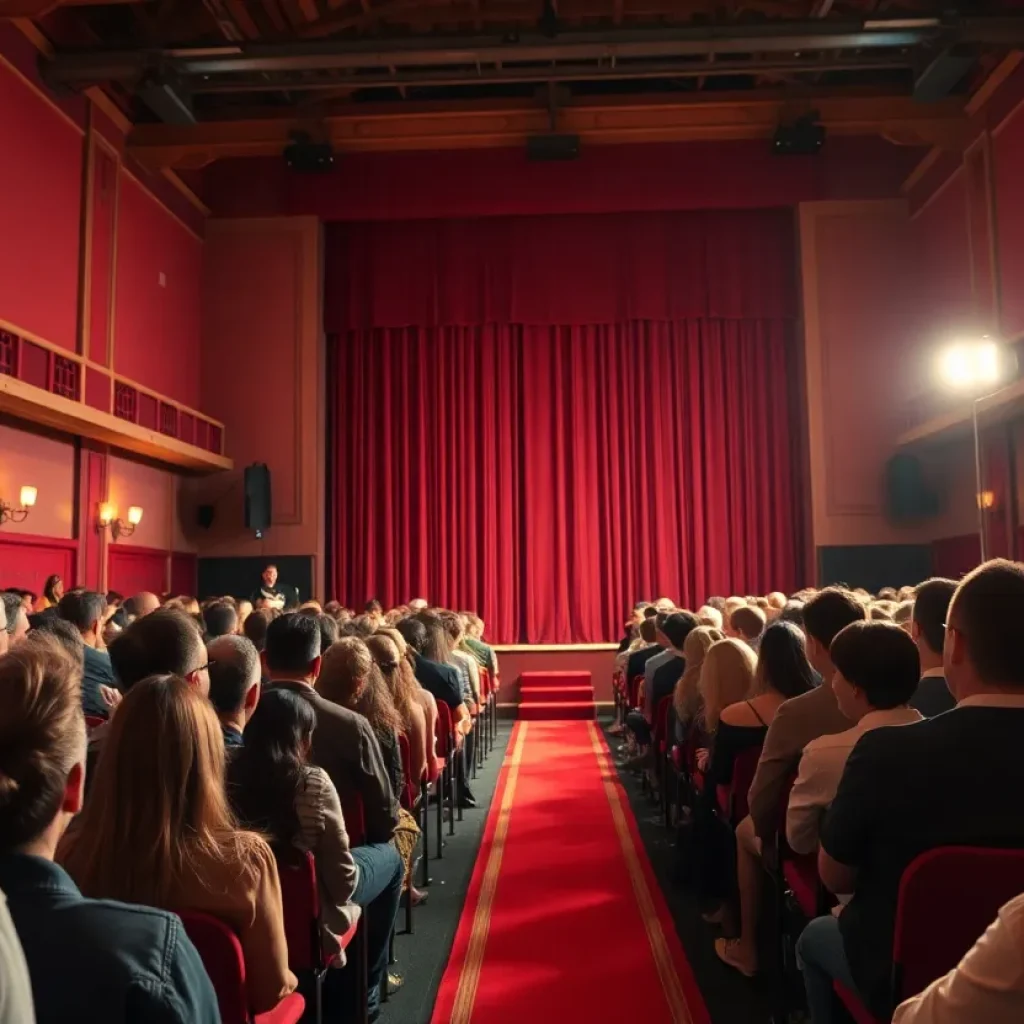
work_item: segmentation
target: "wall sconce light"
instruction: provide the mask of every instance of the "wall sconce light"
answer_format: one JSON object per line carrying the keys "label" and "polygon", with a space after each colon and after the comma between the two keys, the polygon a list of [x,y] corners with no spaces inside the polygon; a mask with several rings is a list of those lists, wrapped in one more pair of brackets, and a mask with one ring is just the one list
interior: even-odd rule
{"label": "wall sconce light", "polygon": [[977,498],[979,509],[988,510],[995,507],[995,495],[993,491],[989,490],[985,490],[978,493]]}
{"label": "wall sconce light", "polygon": [[131,536],[143,518],[143,509],[139,506],[130,506],[127,515],[127,522],[117,517],[117,508],[112,502],[101,502],[98,509],[97,522],[97,530],[102,533],[105,529],[109,528],[114,541],[122,537]]}
{"label": "wall sconce light", "polygon": [[37,498],[37,488],[32,486],[23,486],[20,491],[19,500],[19,505],[15,506],[0,499],[0,524],[7,522],[21,522],[26,519],[31,509],[35,505]]}

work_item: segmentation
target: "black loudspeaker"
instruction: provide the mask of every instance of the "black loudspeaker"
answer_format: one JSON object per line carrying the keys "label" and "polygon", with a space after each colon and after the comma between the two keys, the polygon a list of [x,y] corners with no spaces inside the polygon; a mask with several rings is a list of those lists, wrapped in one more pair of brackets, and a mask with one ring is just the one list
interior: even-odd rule
{"label": "black loudspeaker", "polygon": [[202,504],[197,506],[196,513],[197,524],[204,529],[208,529],[213,525],[215,514],[215,507],[211,504]]}
{"label": "black loudspeaker", "polygon": [[270,527],[272,515],[271,494],[271,480],[269,468],[266,464],[259,463],[248,466],[244,471],[245,503],[245,527],[261,533]]}
{"label": "black loudspeaker", "polygon": [[905,454],[897,454],[889,459],[886,465],[886,504],[888,517],[895,522],[908,522],[919,521],[937,515],[940,510],[939,497],[926,479],[922,464],[916,456]]}

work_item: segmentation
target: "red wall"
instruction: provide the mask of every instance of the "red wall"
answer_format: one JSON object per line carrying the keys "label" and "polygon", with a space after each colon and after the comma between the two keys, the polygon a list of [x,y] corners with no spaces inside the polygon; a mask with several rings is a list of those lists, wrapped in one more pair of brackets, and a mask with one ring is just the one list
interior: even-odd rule
{"label": "red wall", "polygon": [[118,373],[194,408],[199,406],[199,377],[200,363],[202,242],[172,216],[133,179],[123,175],[120,191],[117,238],[114,367]]}
{"label": "red wall", "polygon": [[221,160],[204,171],[204,198],[217,216],[250,216],[316,214],[325,221],[465,217],[469,216],[686,209],[709,207],[738,208],[784,206],[815,199],[879,198],[895,196],[903,179],[922,155],[921,149],[893,146],[878,138],[835,137],[817,157],[780,157],[773,155],[767,142],[707,142],[585,147],[579,160],[566,163],[530,163],[523,149],[493,149],[374,154],[346,154],[330,174],[298,175],[289,172],[280,158]]}
{"label": "red wall", "polygon": [[3,154],[0,161],[0,318],[56,344],[74,351],[76,339],[83,136],[81,130],[63,113],[42,99],[25,78],[0,58],[0,137]]}

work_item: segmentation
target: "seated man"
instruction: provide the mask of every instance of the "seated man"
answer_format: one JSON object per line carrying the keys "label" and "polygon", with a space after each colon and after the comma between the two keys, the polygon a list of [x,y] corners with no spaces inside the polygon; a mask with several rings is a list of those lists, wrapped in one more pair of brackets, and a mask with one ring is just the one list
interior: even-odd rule
{"label": "seated man", "polygon": [[857,992],[879,1017],[891,1012],[892,946],[900,877],[916,855],[943,845],[1024,846],[1024,815],[1020,815],[1016,797],[1024,788],[1024,655],[1019,627],[1024,618],[1024,566],[998,559],[984,565],[966,577],[955,592],[947,622],[944,655],[946,677],[958,705],[953,710],[908,727],[875,729],[862,737],[850,755],[836,795],[822,828],[818,865],[820,879],[833,893],[854,893],[841,915],[819,918],[807,925],[797,945],[813,1024],[836,1021],[832,984],[834,979]]}
{"label": "seated man", "polygon": [[[400,902],[404,870],[400,856],[390,841],[398,822],[399,806],[393,792],[376,736],[366,718],[321,696],[314,688],[321,669],[320,630],[315,617],[292,613],[276,618],[268,628],[264,662],[271,688],[288,688],[311,703],[317,719],[309,760],[326,772],[337,789],[343,811],[358,800],[362,807],[365,833],[364,844],[351,848],[360,873],[352,901],[363,907],[367,927],[368,999],[371,1020],[376,1018],[381,981],[387,969],[390,937]],[[334,990],[355,984],[356,958],[352,958],[349,968],[328,972],[328,991],[332,1001],[345,1006],[344,995]]]}
{"label": "seated man", "polygon": [[849,625],[838,634],[831,646],[830,653],[835,669],[832,684],[841,712],[856,725],[846,731],[822,736],[810,742],[805,748],[788,804],[786,823],[787,842],[796,854],[810,854],[817,849],[820,822],[836,793],[848,756],[863,734],[878,727],[901,725],[921,721],[922,715],[906,705],[918,684],[919,660],[914,643],[906,632],[896,625],[883,622],[860,622]]}
{"label": "seated man", "polygon": [[67,873],[53,862],[58,841],[82,806],[85,768],[85,734],[79,695],[79,668],[61,646],[48,638],[33,637],[0,661],[0,836],[0,888],[6,896],[31,977],[34,1011],[15,1018],[19,1023],[58,1024],[85,1019],[113,1024],[213,1024],[220,1021],[217,998],[200,958],[176,915],[147,907],[84,897]]}
{"label": "seated man", "polygon": [[0,641],[4,646],[0,652],[14,647],[23,641],[29,630],[28,614],[25,610],[20,594],[10,591],[0,593],[0,601],[4,608],[4,615],[5,637]]}
{"label": "seated man", "polygon": [[208,641],[223,636],[235,634],[238,632],[238,613],[234,604],[226,600],[218,600],[206,606],[202,614]]}
{"label": "seated man", "polygon": [[729,622],[728,627],[725,631],[727,636],[742,640],[756,651],[767,624],[767,618],[765,612],[758,607],[750,606],[744,606],[733,612]]}
{"label": "seated man", "polygon": [[76,590],[66,593],[57,605],[58,615],[77,629],[84,642],[82,688],[83,711],[86,715],[107,718],[111,706],[120,698],[112,696],[115,685],[113,670],[109,655],[103,645],[102,634],[107,612],[106,598],[97,592]]}
{"label": "seated man", "polygon": [[956,583],[947,579],[935,578],[922,583],[916,592],[911,619],[911,634],[918,647],[921,663],[921,680],[909,704],[928,718],[954,708],[955,701],[947,686],[943,664],[943,653],[945,629],[949,606],[956,589]]}
{"label": "seated man", "polygon": [[220,720],[227,756],[231,756],[232,751],[243,745],[244,730],[259,701],[261,688],[261,668],[259,654],[251,641],[244,637],[226,634],[215,639],[208,644],[210,687],[210,699]]}

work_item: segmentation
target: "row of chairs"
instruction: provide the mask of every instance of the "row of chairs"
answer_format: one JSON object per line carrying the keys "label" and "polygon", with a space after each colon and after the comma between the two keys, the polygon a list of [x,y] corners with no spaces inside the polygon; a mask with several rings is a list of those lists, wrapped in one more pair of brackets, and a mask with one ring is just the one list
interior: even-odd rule
{"label": "row of chairs", "polygon": [[[290,968],[313,1000],[317,1024],[323,1024],[323,983],[336,958],[324,951],[321,939],[319,896],[315,861],[311,854],[297,850],[277,851]],[[239,938],[226,923],[205,913],[184,912],[180,915],[188,934],[198,950],[217,993],[222,1024],[297,1024],[306,1015],[306,999],[300,992],[292,993],[266,1014],[252,1015],[246,997],[244,958]],[[463,820],[462,810],[456,811],[457,758],[466,759],[466,743],[457,748],[452,716],[449,707],[439,701],[436,737],[437,755],[418,787],[410,775],[410,746],[405,736],[399,737],[406,784],[399,798],[403,807],[416,814],[422,831],[421,884],[430,885],[428,860],[444,857],[444,803],[450,803],[448,834],[455,835],[456,820]],[[498,729],[496,688],[486,670],[481,669],[481,705],[473,727],[476,734],[472,764],[462,764],[474,777],[495,745]],[[355,1004],[346,1018],[357,1024],[365,1024],[367,1013],[367,950],[364,930],[356,924],[340,940],[349,963],[356,972]],[[365,843],[365,827],[362,803],[357,797],[343,800],[343,811],[352,847]],[[404,896],[405,934],[413,934],[413,903],[410,885]],[[436,819],[433,858],[431,854],[430,791],[436,795]],[[381,999],[387,1000],[386,978],[381,987]]]}
{"label": "row of chairs", "polygon": [[[1000,906],[1024,891],[1024,850],[984,847],[948,846],[927,850],[913,860],[902,875],[896,908],[890,1012],[881,1018],[871,1013],[855,993],[837,984],[836,995],[856,1024],[886,1024],[896,1006],[954,968],[996,916]],[[796,855],[785,840],[785,817],[796,770],[787,779],[778,807],[774,842],[766,844],[762,864],[769,876],[776,921],[772,936],[780,1019],[786,1017],[788,983],[796,972],[795,943],[806,922],[831,910],[836,901],[819,880],[816,855]],[[704,779],[696,763],[696,750],[701,741],[698,730],[691,728],[682,744],[670,733],[671,698],[664,698],[657,707],[652,733],[654,775],[666,827],[681,819],[686,806],[692,807],[704,788]],[[748,795],[762,750],[757,746],[740,753],[734,765],[732,782],[716,792],[717,814],[734,829],[748,813]],[[613,687],[620,721],[637,703],[643,677],[627,681],[617,672]]]}

